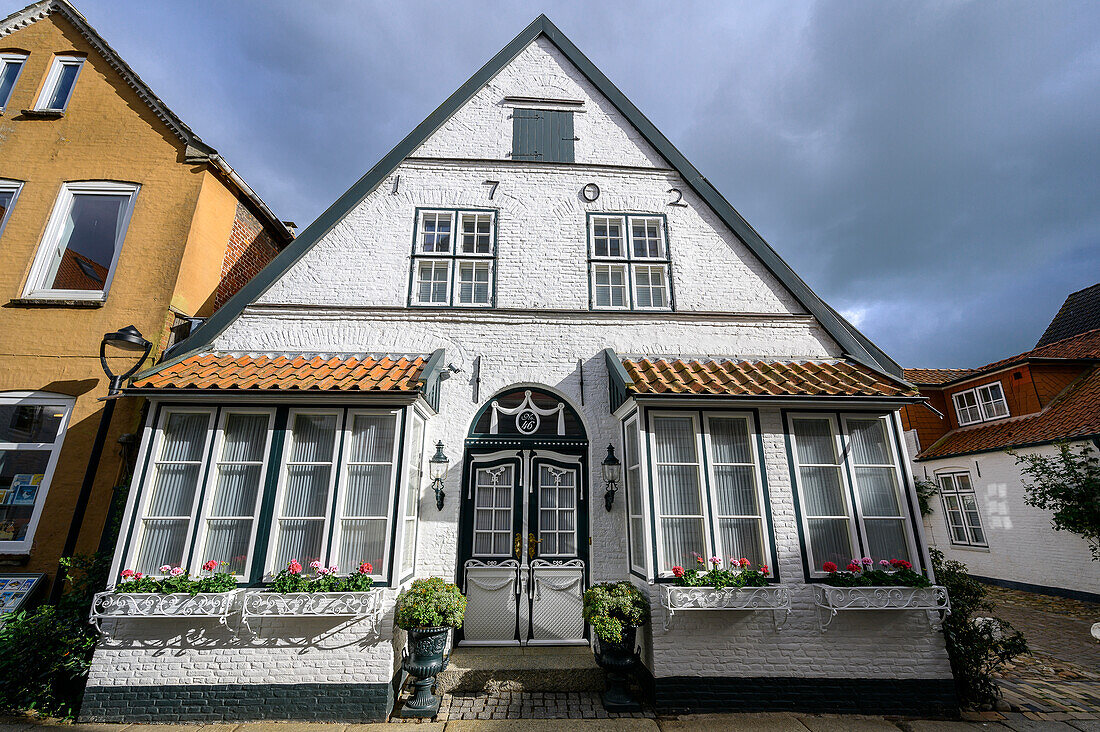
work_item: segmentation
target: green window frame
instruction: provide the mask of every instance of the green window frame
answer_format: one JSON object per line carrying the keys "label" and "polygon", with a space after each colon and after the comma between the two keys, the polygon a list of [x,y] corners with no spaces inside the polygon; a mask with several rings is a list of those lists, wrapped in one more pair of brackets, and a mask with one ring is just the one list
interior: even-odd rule
{"label": "green window frame", "polygon": [[454,208],[418,208],[415,212],[413,245],[410,262],[408,305],[414,307],[492,308],[496,306],[497,253],[497,231],[498,211],[494,209]]}

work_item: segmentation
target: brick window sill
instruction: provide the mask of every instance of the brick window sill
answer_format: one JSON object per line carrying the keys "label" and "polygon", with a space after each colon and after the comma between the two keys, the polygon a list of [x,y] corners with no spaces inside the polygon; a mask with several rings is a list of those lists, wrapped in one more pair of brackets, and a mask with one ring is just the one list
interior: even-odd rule
{"label": "brick window sill", "polygon": [[102,308],[106,303],[102,300],[58,299],[36,298],[12,298],[5,307],[32,308],[62,308],[91,309]]}
{"label": "brick window sill", "polygon": [[64,111],[58,110],[23,109],[20,113],[23,117],[34,119],[58,119],[64,117]]}

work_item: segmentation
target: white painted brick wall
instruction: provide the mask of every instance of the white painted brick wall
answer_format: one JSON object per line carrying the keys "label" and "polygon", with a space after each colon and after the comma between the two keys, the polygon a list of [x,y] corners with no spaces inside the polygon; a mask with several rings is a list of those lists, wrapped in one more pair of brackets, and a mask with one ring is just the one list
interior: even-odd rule
{"label": "white painted brick wall", "polygon": [[[1025,505],[1022,475],[1013,458],[1005,453],[985,453],[974,455],[912,463],[915,477],[935,479],[936,473],[957,470],[969,471],[988,544],[988,549],[961,547],[952,544],[939,497],[933,500],[934,513],[925,519],[928,543],[944,552],[945,557],[965,563],[973,574],[985,577],[1100,594],[1100,562],[1093,561],[1086,541],[1078,535],[1053,529],[1050,512]],[[1022,454],[1054,455],[1057,451],[1053,445],[1018,450]]]}
{"label": "white painted brick wall", "polygon": [[[512,145],[512,107],[504,105],[504,98],[511,96],[580,101],[584,103],[574,115],[575,159],[577,163],[602,165],[611,164],[642,167],[669,167],[663,159],[633,127],[547,39],[540,38],[518,54],[516,59],[479,90],[468,103],[448,120],[412,154],[419,157],[510,160]],[[526,104],[520,107],[537,108]]]}

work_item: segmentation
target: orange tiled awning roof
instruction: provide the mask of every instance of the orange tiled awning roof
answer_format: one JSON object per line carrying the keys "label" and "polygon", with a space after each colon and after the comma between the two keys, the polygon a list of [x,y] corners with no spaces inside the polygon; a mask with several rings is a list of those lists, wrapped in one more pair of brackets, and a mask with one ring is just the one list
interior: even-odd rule
{"label": "orange tiled awning roof", "polygon": [[628,390],[636,394],[677,394],[692,395],[788,397],[822,396],[867,397],[919,397],[915,390],[860,365],[844,361],[768,362],[764,361],[632,359],[624,358],[622,363],[632,383],[627,383]]}
{"label": "orange tiled awning roof", "polygon": [[206,353],[193,355],[134,382],[133,389],[180,390],[228,390],[418,392],[422,387],[422,375],[428,356],[399,356],[356,354],[302,354],[260,355],[233,353]]}
{"label": "orange tiled awning roof", "polygon": [[1014,419],[1001,420],[994,423],[960,428],[947,434],[917,456],[919,460],[943,457],[967,453],[987,451],[1058,440],[1100,436],[1100,367],[1094,367],[1083,375],[1042,411]]}

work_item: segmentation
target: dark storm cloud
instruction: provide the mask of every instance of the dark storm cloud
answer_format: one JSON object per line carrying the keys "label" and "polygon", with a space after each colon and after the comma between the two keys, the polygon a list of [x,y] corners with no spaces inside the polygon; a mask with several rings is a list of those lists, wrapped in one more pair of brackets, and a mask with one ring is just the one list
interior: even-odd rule
{"label": "dark storm cloud", "polygon": [[1100,4],[1040,2],[616,4],[414,3],[317,2],[161,3],[76,0],[88,18],[181,117],[228,158],[279,214],[305,226],[538,13],[545,11],[696,165],[819,293],[904,365],[974,366],[1031,347],[1067,292],[1100,281]]}

